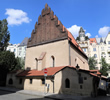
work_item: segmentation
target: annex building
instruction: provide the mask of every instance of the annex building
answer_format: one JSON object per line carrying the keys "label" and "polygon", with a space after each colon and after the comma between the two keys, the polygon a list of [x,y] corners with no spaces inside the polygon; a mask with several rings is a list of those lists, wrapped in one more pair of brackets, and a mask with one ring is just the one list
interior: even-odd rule
{"label": "annex building", "polygon": [[[14,71],[9,73],[7,77],[7,86],[10,86],[27,90],[35,90],[39,91],[44,92],[44,88],[46,82],[48,89],[46,88],[46,92],[55,93],[61,93],[81,95],[86,95],[97,94],[97,89],[100,75],[102,74],[97,71],[99,70],[92,70],[94,71],[89,70],[88,62],[88,58],[86,55],[75,40],[71,33],[70,33],[58,19],[58,18],[47,4],[46,4],[44,9],[43,9],[41,14],[38,19],[38,22],[36,22],[35,27],[32,32],[31,34],[31,38],[29,38],[26,51],[25,66],[25,70],[19,71]],[[44,69],[47,68],[47,76],[45,81],[44,77]]]}

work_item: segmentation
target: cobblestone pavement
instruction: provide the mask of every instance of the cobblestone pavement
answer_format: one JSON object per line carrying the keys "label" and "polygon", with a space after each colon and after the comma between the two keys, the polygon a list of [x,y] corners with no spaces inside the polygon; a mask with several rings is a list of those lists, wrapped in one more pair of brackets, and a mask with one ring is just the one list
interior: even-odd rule
{"label": "cobblestone pavement", "polygon": [[24,94],[16,93],[9,92],[0,90],[0,100],[53,100],[55,99],[44,98],[40,96],[28,95]]}

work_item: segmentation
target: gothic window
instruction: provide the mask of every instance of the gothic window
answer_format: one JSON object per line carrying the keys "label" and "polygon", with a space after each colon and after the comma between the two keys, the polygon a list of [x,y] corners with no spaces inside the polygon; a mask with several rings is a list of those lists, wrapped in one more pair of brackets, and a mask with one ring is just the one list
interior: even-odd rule
{"label": "gothic window", "polygon": [[54,56],[51,56],[51,63],[52,65],[50,66],[55,67],[55,60]]}
{"label": "gothic window", "polygon": [[65,81],[65,88],[70,88],[70,80],[67,78]]}
{"label": "gothic window", "polygon": [[8,84],[12,85],[13,83],[13,81],[11,77],[8,82]]}
{"label": "gothic window", "polygon": [[39,59],[35,58],[36,62],[36,69],[38,69],[38,60]]}

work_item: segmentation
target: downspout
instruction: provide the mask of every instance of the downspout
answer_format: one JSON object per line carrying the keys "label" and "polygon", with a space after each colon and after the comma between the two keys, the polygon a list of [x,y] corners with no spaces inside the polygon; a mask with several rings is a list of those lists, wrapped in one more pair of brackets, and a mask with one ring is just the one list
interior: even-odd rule
{"label": "downspout", "polygon": [[54,77],[53,75],[51,80],[53,83],[53,94],[54,92]]}
{"label": "downspout", "polygon": [[53,81],[53,94],[54,92],[54,79]]}

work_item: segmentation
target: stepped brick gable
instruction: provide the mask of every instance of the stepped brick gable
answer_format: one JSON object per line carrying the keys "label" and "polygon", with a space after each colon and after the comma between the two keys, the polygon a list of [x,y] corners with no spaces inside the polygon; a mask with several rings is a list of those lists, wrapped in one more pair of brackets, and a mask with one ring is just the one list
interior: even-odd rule
{"label": "stepped brick gable", "polygon": [[50,42],[63,39],[68,38],[68,35],[66,29],[58,19],[56,15],[54,15],[54,13],[47,4],[46,4],[44,9],[43,9],[41,14],[38,19],[38,22],[36,22],[35,27],[36,28],[32,31],[31,36],[31,37],[28,41],[28,47],[35,46],[41,44]]}

